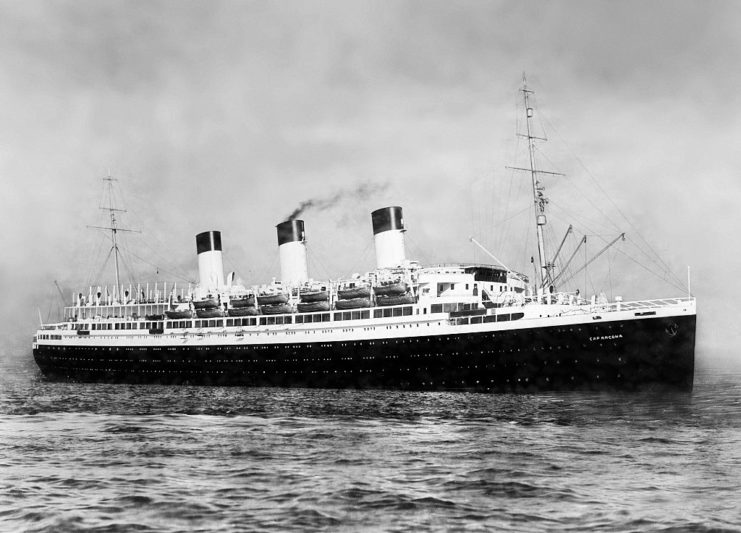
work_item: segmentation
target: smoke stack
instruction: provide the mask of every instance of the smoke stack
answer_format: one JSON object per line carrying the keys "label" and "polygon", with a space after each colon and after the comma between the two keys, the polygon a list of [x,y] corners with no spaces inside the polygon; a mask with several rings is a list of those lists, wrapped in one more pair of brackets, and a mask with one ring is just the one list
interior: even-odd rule
{"label": "smoke stack", "polygon": [[281,273],[281,278],[284,283],[295,285],[308,281],[308,275],[305,240],[304,221],[297,219],[293,219],[281,223],[276,226],[278,239]]}
{"label": "smoke stack", "polygon": [[404,232],[405,232],[402,212],[402,208],[398,206],[392,206],[379,209],[372,212],[372,223],[373,227],[376,256],[376,264],[377,268],[391,268],[400,266],[405,260]]}
{"label": "smoke stack", "polygon": [[196,241],[198,257],[199,279],[201,289],[206,291],[218,289],[224,285],[221,235],[219,231],[208,231],[196,235]]}

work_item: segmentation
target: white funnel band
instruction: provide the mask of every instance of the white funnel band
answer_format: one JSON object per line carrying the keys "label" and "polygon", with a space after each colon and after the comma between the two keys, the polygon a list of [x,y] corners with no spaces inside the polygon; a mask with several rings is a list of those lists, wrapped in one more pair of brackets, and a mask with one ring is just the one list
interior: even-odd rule
{"label": "white funnel band", "polygon": [[308,281],[308,276],[306,252],[304,241],[290,241],[279,246],[279,250],[281,273],[281,278],[284,283],[295,285]]}
{"label": "white funnel band", "polygon": [[403,264],[405,260],[405,254],[404,235],[402,230],[389,230],[375,235],[374,237],[376,256],[376,264],[377,268],[390,268],[397,267]]}
{"label": "white funnel band", "polygon": [[224,286],[222,251],[211,251],[198,254],[199,281],[201,289],[214,290]]}

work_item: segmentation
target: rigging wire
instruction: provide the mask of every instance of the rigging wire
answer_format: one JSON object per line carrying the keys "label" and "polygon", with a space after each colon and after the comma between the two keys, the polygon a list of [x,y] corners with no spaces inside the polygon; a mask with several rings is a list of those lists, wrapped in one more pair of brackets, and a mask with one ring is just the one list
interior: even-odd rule
{"label": "rigging wire", "polygon": [[[636,226],[630,220],[608,194],[596,178],[589,170],[581,159],[575,153],[569,144],[559,133],[557,129],[548,120],[549,128],[553,130],[564,145],[586,174],[607,200],[622,218],[632,229],[635,234],[655,257],[657,262],[663,266],[663,269],[673,277],[675,282],[681,285],[682,282],[679,279],[672,271],[670,267],[661,257],[658,253],[643,236]],[[547,116],[543,119],[547,121]]]}
{"label": "rigging wire", "polygon": [[97,283],[97,284],[101,285],[103,284],[99,281],[102,279],[103,273],[110,259],[113,252],[113,248],[109,249],[109,250],[107,255],[101,266],[99,271],[94,279],[98,281],[96,283],[94,280],[93,284]]}
{"label": "rigging wire", "polygon": [[[145,262],[148,266],[153,266],[157,269],[175,276],[182,280],[187,280],[190,275],[190,271],[170,264],[172,257],[177,257],[179,253],[174,252],[169,244],[170,240],[164,241],[159,238],[157,233],[153,232],[148,232],[144,234],[148,238],[140,240],[139,245],[148,257],[153,257],[158,265],[150,262]],[[145,221],[148,217],[143,216],[136,206],[141,204],[147,207],[149,198],[144,198],[140,195],[133,194],[134,201],[128,201],[133,196],[128,194],[122,189],[114,191],[120,196],[121,205],[125,205],[127,211],[133,219],[140,221]],[[171,265],[165,268],[159,265],[168,263]]]}
{"label": "rigging wire", "polygon": [[[545,113],[539,112],[536,116],[540,129],[545,132],[544,124],[548,125],[550,130],[554,131],[562,142],[569,150],[572,156],[585,171],[599,191],[609,202],[636,233],[651,253],[647,251],[632,239],[631,242],[638,251],[661,272],[664,272],[663,276],[649,269],[644,265],[640,265],[654,275],[667,281],[676,283],[676,277],[666,263],[651,246],[615,203],[598,181],[589,171],[581,160],[576,156],[571,148],[560,135],[557,130],[548,119]],[[532,143],[533,150],[539,158],[543,158],[555,167],[546,154],[542,151],[537,143]],[[580,193],[597,211],[604,212],[591,197],[585,194],[580,189]],[[605,214],[606,220],[612,225],[619,230],[619,225],[609,215]],[[519,106],[517,106],[518,112],[517,131],[520,131],[522,119]],[[552,244],[552,231],[548,225],[547,237],[548,245]],[[538,98],[531,94],[533,107],[538,107]],[[566,180],[568,185],[575,187],[573,180],[566,175]],[[666,279],[669,277],[673,278],[673,280]],[[585,277],[585,286],[587,281]]]}
{"label": "rigging wire", "polygon": [[[317,270],[323,272],[323,276],[325,279],[329,279],[332,277],[330,272],[326,265],[321,258],[324,254],[314,253],[319,251],[318,250],[314,250],[315,246],[310,247],[306,246],[307,263],[311,266],[312,265],[318,267]],[[313,278],[313,276],[309,276],[309,278]]]}
{"label": "rigging wire", "polygon": [[[682,288],[681,282],[678,282],[676,276],[666,269],[666,264],[662,261],[657,260],[656,254],[651,254],[631,240],[631,244],[633,244],[635,251],[642,256],[645,260],[654,265],[655,271],[643,265],[645,269],[655,276],[663,280],[672,284],[672,286]],[[600,231],[591,225],[600,223],[570,212],[560,205],[560,203],[551,201],[552,206],[556,212],[561,212],[580,222],[581,225],[593,236],[599,236],[604,242],[604,237],[600,236]]]}
{"label": "rigging wire", "polygon": [[158,272],[161,271],[175,278],[179,281],[182,281],[190,283],[194,283],[194,281],[186,277],[181,274],[165,268],[150,262],[146,260],[140,256],[130,251],[128,253],[140,261],[150,266],[155,268]]}

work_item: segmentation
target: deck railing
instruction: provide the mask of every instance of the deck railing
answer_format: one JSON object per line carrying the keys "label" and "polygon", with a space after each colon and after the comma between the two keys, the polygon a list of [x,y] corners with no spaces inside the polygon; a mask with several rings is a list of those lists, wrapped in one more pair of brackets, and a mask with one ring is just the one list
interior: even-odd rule
{"label": "deck railing", "polygon": [[585,311],[592,312],[600,312],[605,313],[623,311],[647,311],[658,308],[677,307],[684,305],[695,305],[696,301],[695,297],[682,297],[678,298],[666,298],[642,300],[630,301],[627,302],[619,301],[596,303],[587,302],[580,305],[573,306],[581,312]]}

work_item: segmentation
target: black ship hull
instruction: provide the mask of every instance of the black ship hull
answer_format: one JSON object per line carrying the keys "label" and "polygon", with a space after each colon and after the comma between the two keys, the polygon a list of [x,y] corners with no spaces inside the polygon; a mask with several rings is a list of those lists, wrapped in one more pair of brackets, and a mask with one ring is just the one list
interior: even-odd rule
{"label": "black ship hull", "polygon": [[695,315],[496,331],[370,340],[291,344],[246,344],[142,347],[40,346],[34,349],[34,358],[48,379],[102,382],[344,388],[375,388],[421,390],[462,390],[488,392],[530,392],[554,390],[692,390],[694,370]]}

